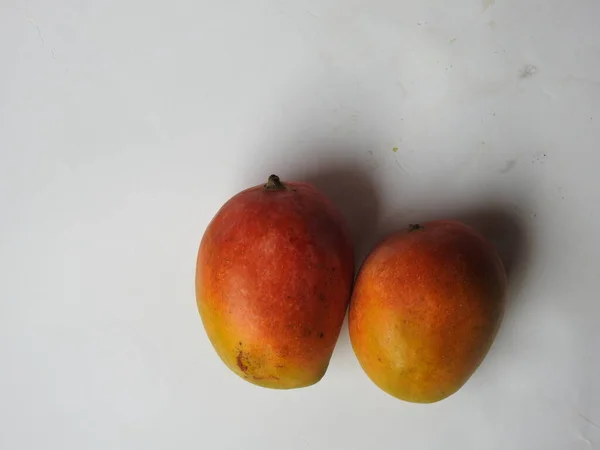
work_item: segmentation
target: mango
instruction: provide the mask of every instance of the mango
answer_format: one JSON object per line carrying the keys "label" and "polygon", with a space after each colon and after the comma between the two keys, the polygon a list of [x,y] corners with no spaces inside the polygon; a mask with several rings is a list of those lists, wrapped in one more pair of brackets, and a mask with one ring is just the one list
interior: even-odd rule
{"label": "mango", "polygon": [[343,216],[329,200],[312,185],[301,182],[284,183],[273,174],[266,184],[253,187],[238,194],[225,203],[210,223],[203,236],[198,253],[196,271],[196,298],[201,319],[209,339],[224,364],[244,380],[259,386],[277,389],[291,389],[309,386],[319,381],[326,371],[348,307],[354,273],[353,248]]}
{"label": "mango", "polygon": [[349,329],[352,347],[362,368],[373,382],[388,394],[406,401],[418,403],[433,403],[449,397],[463,386],[482,362],[496,335],[504,313],[507,279],[503,263],[494,248],[478,232],[464,224],[453,221],[437,221],[413,226],[389,236],[371,252],[360,269],[352,296],[349,314]]}

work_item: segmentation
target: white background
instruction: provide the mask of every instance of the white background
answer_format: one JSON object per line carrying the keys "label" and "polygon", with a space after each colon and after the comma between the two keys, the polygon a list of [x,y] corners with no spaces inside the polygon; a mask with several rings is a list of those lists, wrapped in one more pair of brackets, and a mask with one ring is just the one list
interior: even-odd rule
{"label": "white background", "polygon": [[[0,0],[0,449],[188,449],[225,450],[519,449],[570,450],[600,448],[600,242],[600,30],[600,2],[592,0],[213,0]],[[357,263],[383,234],[416,221],[453,217],[472,221],[497,243],[510,271],[510,302],[501,331],[485,363],[459,393],[440,404],[424,406],[399,402],[373,386],[353,356],[345,326],[326,377],[313,388],[284,392],[265,390],[243,382],[222,365],[204,334],[193,297],[196,250],[206,225],[223,202],[243,188],[264,182],[273,171],[288,180],[311,180],[332,197],[349,219],[357,247]]]}

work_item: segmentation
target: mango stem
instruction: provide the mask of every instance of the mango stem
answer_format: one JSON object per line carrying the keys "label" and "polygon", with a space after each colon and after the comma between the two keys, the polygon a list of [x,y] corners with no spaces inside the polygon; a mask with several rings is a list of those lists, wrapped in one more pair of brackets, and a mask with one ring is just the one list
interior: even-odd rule
{"label": "mango stem", "polygon": [[264,186],[265,190],[275,191],[279,191],[287,189],[286,188],[284,184],[283,184],[278,176],[273,174],[269,177],[267,182]]}

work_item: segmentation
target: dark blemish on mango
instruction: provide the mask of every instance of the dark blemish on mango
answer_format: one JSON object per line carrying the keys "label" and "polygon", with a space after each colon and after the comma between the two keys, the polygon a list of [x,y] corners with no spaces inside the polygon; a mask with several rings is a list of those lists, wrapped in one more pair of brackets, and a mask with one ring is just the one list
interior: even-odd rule
{"label": "dark blemish on mango", "polygon": [[410,224],[407,231],[412,232],[420,230],[422,230],[425,228],[419,224]]}
{"label": "dark blemish on mango", "polygon": [[379,363],[380,362],[383,362],[381,358],[378,358]]}
{"label": "dark blemish on mango", "polygon": [[322,338],[324,337],[324,333],[322,331],[319,335],[319,338],[323,339]]}
{"label": "dark blemish on mango", "polygon": [[320,293],[319,296],[319,300],[322,302],[326,301],[325,300],[325,295],[322,293]]}
{"label": "dark blemish on mango", "polygon": [[236,359],[237,365],[242,372],[246,373],[248,370],[248,366],[244,361],[244,353],[240,350],[238,354]]}
{"label": "dark blemish on mango", "polygon": [[257,381],[268,380],[274,380],[278,381],[281,380],[277,377],[272,375],[267,375],[269,376],[253,376],[253,379]]}

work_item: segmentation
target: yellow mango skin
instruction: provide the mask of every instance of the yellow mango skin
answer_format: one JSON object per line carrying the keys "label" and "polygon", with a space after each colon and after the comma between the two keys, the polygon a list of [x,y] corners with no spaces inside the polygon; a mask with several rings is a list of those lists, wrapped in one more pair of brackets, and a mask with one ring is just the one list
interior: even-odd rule
{"label": "yellow mango skin", "polygon": [[199,302],[200,313],[205,324],[205,329],[217,353],[225,365],[238,376],[253,384],[270,389],[293,389],[311,386],[321,380],[327,370],[329,359],[323,359],[320,364],[300,362],[296,363],[293,358],[289,358],[285,355],[272,350],[271,346],[265,346],[262,338],[255,341],[241,334],[237,328],[231,326],[228,318],[211,309],[206,307],[209,302]]}
{"label": "yellow mango skin", "polygon": [[495,337],[504,312],[507,279],[503,264],[493,247],[476,231],[461,223],[450,221],[436,221],[396,233],[377,246],[370,254],[360,270],[352,297],[349,315],[349,328],[352,346],[362,368],[375,384],[394,397],[414,403],[432,403],[445,399],[459,390],[482,362]]}

